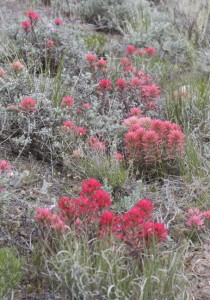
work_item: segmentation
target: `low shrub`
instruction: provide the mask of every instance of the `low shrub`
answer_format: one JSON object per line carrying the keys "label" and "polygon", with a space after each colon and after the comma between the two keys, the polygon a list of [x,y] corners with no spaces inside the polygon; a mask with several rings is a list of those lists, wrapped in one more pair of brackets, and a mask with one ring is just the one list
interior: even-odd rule
{"label": "low shrub", "polygon": [[13,291],[19,284],[22,278],[23,274],[21,268],[24,262],[24,260],[22,259],[18,259],[16,254],[16,250],[11,248],[1,248],[0,251],[0,279],[1,277],[0,284],[0,295],[2,299],[11,299]]}

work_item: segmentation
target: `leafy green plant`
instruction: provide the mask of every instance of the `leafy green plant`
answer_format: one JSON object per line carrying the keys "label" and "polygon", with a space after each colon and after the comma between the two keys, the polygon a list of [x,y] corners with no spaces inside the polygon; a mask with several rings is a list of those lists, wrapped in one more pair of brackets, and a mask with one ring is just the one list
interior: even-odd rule
{"label": "leafy green plant", "polygon": [[0,251],[0,293],[1,299],[10,299],[6,297],[11,297],[13,290],[17,287],[21,280],[23,275],[21,268],[24,262],[24,260],[23,259],[19,259],[16,257],[16,253],[15,249],[9,248],[2,248]]}
{"label": "leafy green plant", "polygon": [[84,39],[85,44],[92,50],[98,53],[98,54],[102,54],[105,46],[108,41],[107,37],[102,35],[96,34],[94,34]]}

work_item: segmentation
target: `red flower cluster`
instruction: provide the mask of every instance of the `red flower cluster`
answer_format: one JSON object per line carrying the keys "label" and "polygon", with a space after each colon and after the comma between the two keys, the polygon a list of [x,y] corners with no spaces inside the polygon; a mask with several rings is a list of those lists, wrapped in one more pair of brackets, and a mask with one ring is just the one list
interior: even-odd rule
{"label": "red flower cluster", "polygon": [[25,31],[26,35],[31,31],[32,28],[32,31],[37,22],[40,18],[39,14],[36,13],[32,10],[30,10],[25,13],[25,14],[29,19],[30,20],[23,21],[21,24],[22,29]]}
{"label": "red flower cluster", "polygon": [[46,43],[47,48],[50,50],[51,50],[55,48],[55,44],[53,40],[49,39],[48,39]]}
{"label": "red flower cluster", "polygon": [[36,109],[36,101],[31,98],[24,98],[19,105],[20,110],[25,113],[30,113],[35,111]]}
{"label": "red flower cluster", "polygon": [[97,66],[101,68],[103,68],[107,66],[107,61],[103,59],[99,59],[97,62]]}
{"label": "red flower cluster", "polygon": [[184,149],[184,142],[185,136],[182,131],[180,127],[176,124],[168,121],[154,120],[148,117],[141,117],[133,116],[129,118],[124,120],[123,124],[128,127],[128,131],[125,136],[126,149],[130,157],[131,158],[138,161],[140,160],[143,163],[151,163],[159,162],[161,163],[165,160],[175,159],[180,156]]}
{"label": "red flower cluster", "polygon": [[0,69],[0,77],[6,80],[7,78],[8,80],[8,76],[7,73],[4,69]]}
{"label": "red flower cluster", "polygon": [[154,207],[150,200],[145,199],[140,201],[135,205],[125,214],[117,215],[113,212],[108,210],[111,205],[110,195],[101,189],[101,184],[95,179],[90,179],[82,183],[82,188],[80,192],[80,197],[76,199],[64,198],[60,198],[58,205],[59,213],[55,214],[46,208],[39,208],[35,217],[38,222],[43,225],[58,230],[68,230],[68,228],[75,229],[79,234],[93,232],[101,238],[110,234],[116,237],[115,238],[125,242],[128,245],[132,247],[137,247],[137,249],[143,249],[145,245],[149,245],[151,241],[163,242],[168,234],[168,232],[163,223],[155,223],[152,216]]}
{"label": "red flower cluster", "polygon": [[24,21],[21,23],[22,28],[25,32],[27,35],[31,30],[32,25],[31,22],[28,20]]}
{"label": "red flower cluster", "polygon": [[91,108],[91,104],[87,103],[84,103],[82,106],[83,109],[89,110]]}
{"label": "red flower cluster", "polygon": [[192,229],[196,229],[199,230],[206,227],[205,224],[205,223],[207,224],[208,223],[209,225],[210,214],[210,210],[209,210],[202,212],[197,208],[193,209],[190,209],[185,213],[184,214],[188,219],[186,223],[186,225]]}
{"label": "red flower cluster", "polygon": [[129,45],[126,49],[127,54],[133,55],[136,51],[136,50],[135,46],[131,45]]}
{"label": "red flower cluster", "polygon": [[67,225],[71,226],[76,224],[74,223],[79,220],[79,224],[83,224],[85,223],[88,227],[87,220],[89,225],[99,221],[102,213],[111,206],[111,202],[110,195],[100,188],[102,185],[95,179],[90,179],[82,183],[82,188],[80,192],[80,197],[76,199],[71,199],[66,197],[64,198],[60,198],[58,206],[61,215],[65,221]]}
{"label": "red flower cluster", "polygon": [[21,71],[24,67],[24,65],[19,61],[15,61],[17,62],[13,62],[11,66],[11,68],[15,71]]}
{"label": "red flower cluster", "polygon": [[74,104],[74,99],[71,97],[67,96],[63,98],[61,104],[62,107],[72,108]]}
{"label": "red flower cluster", "polygon": [[102,71],[103,72],[107,70],[107,61],[104,59],[98,59],[96,55],[91,53],[86,56],[86,60],[88,63],[90,68],[96,70]]}
{"label": "red flower cluster", "polygon": [[85,128],[81,127],[77,127],[72,123],[74,122],[68,121],[64,121],[63,124],[63,130],[66,131],[70,130],[74,135],[85,135],[87,134],[87,130]]}
{"label": "red flower cluster", "polygon": [[90,138],[89,141],[89,143],[92,149],[96,151],[103,152],[106,150],[106,147],[104,142],[100,142],[98,138]]}
{"label": "red flower cluster", "polygon": [[3,173],[10,173],[12,170],[12,165],[8,162],[5,160],[1,160],[0,163],[0,174]]}
{"label": "red flower cluster", "polygon": [[[129,91],[135,91],[135,95],[139,96],[139,101],[143,106],[145,110],[151,110],[155,109],[155,105],[156,101],[159,96],[160,92],[159,88],[153,83],[153,79],[142,71],[141,70],[137,70],[134,66],[131,65],[131,61],[127,58],[122,58],[121,61],[123,68],[125,72],[125,76],[129,78],[126,80],[122,78],[119,78],[116,83],[117,88],[122,91],[126,89]],[[131,77],[133,73],[134,77]]]}
{"label": "red flower cluster", "polygon": [[152,47],[148,47],[143,49],[136,49],[135,46],[131,45],[129,45],[126,49],[126,53],[130,55],[136,54],[140,55],[138,54],[147,54],[151,56],[157,55],[156,54],[156,50],[153,48]]}
{"label": "red flower cluster", "polygon": [[120,162],[124,161],[124,155],[123,155],[120,153],[117,152],[112,156],[114,160],[116,160]]}
{"label": "red flower cluster", "polygon": [[63,221],[62,216],[59,215],[55,213],[51,213],[53,212],[49,209],[47,208],[38,208],[35,218],[39,223],[51,228],[57,231],[67,231],[68,229],[65,222]]}
{"label": "red flower cluster", "polygon": [[52,22],[57,26],[63,25],[63,21],[60,19],[56,19]]}
{"label": "red flower cluster", "polygon": [[40,18],[40,16],[32,10],[30,10],[25,13],[25,14],[31,21],[31,23],[36,23]]}
{"label": "red flower cluster", "polygon": [[131,108],[129,114],[131,116],[138,116],[142,115],[142,111],[137,107],[133,107],[135,108]]}
{"label": "red flower cluster", "polygon": [[118,222],[115,221],[114,231],[117,235],[117,237],[121,239],[131,246],[135,246],[139,248],[143,248],[144,244],[149,245],[151,241],[155,241],[159,242],[164,241],[168,233],[168,232],[163,223],[155,223],[153,218],[151,215],[153,212],[154,207],[148,199],[141,200],[126,213],[118,216]]}
{"label": "red flower cluster", "polygon": [[120,90],[125,90],[123,89],[127,88],[127,81],[126,83],[125,79],[121,78],[119,78],[116,83],[117,88]]}
{"label": "red flower cluster", "polygon": [[99,81],[99,87],[98,89],[104,92],[105,92],[112,89],[112,83],[107,79],[103,79]]}

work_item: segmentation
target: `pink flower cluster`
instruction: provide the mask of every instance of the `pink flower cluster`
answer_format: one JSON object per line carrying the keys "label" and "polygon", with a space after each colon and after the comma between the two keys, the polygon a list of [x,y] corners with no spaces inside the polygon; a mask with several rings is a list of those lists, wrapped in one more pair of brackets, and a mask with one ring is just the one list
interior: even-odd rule
{"label": "pink flower cluster", "polygon": [[74,105],[74,99],[71,97],[67,96],[63,98],[61,104],[62,107],[70,108],[71,109]]}
{"label": "pink flower cluster", "polygon": [[88,141],[91,148],[95,151],[102,152],[106,151],[106,147],[104,142],[99,141],[99,139],[94,137],[92,139],[91,137]]}
{"label": "pink flower cluster", "polygon": [[56,19],[52,22],[57,26],[63,25],[63,21],[60,19]]}
{"label": "pink flower cluster", "polygon": [[36,23],[40,18],[40,16],[32,10],[30,10],[26,12],[25,14],[30,20],[32,24],[33,22]]}
{"label": "pink flower cluster", "polygon": [[165,160],[175,159],[181,155],[184,150],[184,142],[185,136],[182,131],[179,125],[172,123],[168,121],[162,121],[158,119],[153,120],[149,117],[139,117],[134,115],[124,120],[122,124],[128,127],[128,131],[125,136],[126,149],[129,157],[136,161],[140,161],[143,163],[154,163],[159,162],[161,163]]}
{"label": "pink flower cluster", "polygon": [[159,242],[164,241],[168,233],[168,232],[163,223],[155,223],[152,215],[154,207],[149,199],[141,200],[125,214],[116,215],[115,213],[109,210],[112,203],[110,197],[110,195],[100,188],[103,186],[95,179],[90,179],[83,182],[79,198],[74,199],[66,198],[60,198],[58,205],[59,212],[56,214],[49,209],[45,208],[39,208],[35,217],[38,222],[43,225],[60,231],[63,230],[75,229],[79,234],[86,233],[92,233],[91,236],[95,233],[95,235],[101,238],[110,234],[112,234],[115,238],[125,242],[128,245],[142,250],[145,245],[149,245],[151,241]]}
{"label": "pink flower cluster", "polygon": [[31,30],[32,25],[31,22],[28,20],[24,21],[21,23],[22,28],[25,32],[27,35]]}
{"label": "pink flower cluster", "polygon": [[85,135],[87,134],[87,130],[85,128],[81,127],[77,127],[72,123],[74,122],[68,121],[64,121],[63,124],[63,130],[65,131],[69,131],[70,129],[70,132],[76,135]]}
{"label": "pink flower cluster", "polygon": [[86,56],[86,60],[88,63],[90,68],[101,71],[106,71],[107,69],[107,61],[103,59],[98,59],[96,55],[91,53]]}
{"label": "pink flower cluster", "polygon": [[0,72],[0,77],[6,80],[7,78],[8,80],[8,77],[7,72],[3,69],[1,67]]}
{"label": "pink flower cluster", "polygon": [[154,48],[150,47],[149,47],[142,49],[136,49],[135,46],[131,45],[129,45],[126,49],[127,54],[132,55],[136,54],[138,55],[143,54],[147,54],[151,56],[157,55],[156,54],[156,50]]}
{"label": "pink flower cluster", "polygon": [[20,61],[16,61],[12,63],[11,68],[15,71],[21,71],[24,67],[24,66]]}
{"label": "pink flower cluster", "polygon": [[[35,28],[34,27],[40,18],[40,15],[33,11],[34,10],[30,10],[25,13],[25,14],[29,19],[30,20],[23,21],[21,24],[21,26],[23,30],[26,34],[26,35],[31,31]],[[60,19],[56,19],[52,22],[57,26],[59,26],[63,25],[63,21]],[[54,42],[52,40],[48,40],[47,43],[47,45],[49,48],[50,49],[54,48]],[[53,42],[50,42],[51,41]]]}
{"label": "pink flower cluster", "polygon": [[188,219],[186,223],[188,227],[192,228],[190,229],[195,229],[199,230],[203,228],[205,228],[205,222],[208,222],[210,219],[210,210],[209,210],[202,212],[197,208],[193,208],[195,209],[190,209],[185,213],[184,214]]}
{"label": "pink flower cluster", "polygon": [[36,101],[31,98],[24,98],[19,105],[19,109],[23,112],[26,113],[30,113],[35,112],[36,108]]}
{"label": "pink flower cluster", "polygon": [[1,160],[0,163],[0,174],[3,173],[1,174],[8,173],[12,172],[12,165],[8,162],[5,160]]}
{"label": "pink flower cluster", "polygon": [[55,48],[56,47],[54,41],[50,39],[49,38],[46,42],[46,45],[49,50],[51,50]]}
{"label": "pink flower cluster", "polygon": [[29,19],[30,20],[23,21],[21,24],[23,30],[25,31],[26,35],[31,31],[36,24],[37,22],[40,18],[39,14],[36,13],[32,10],[30,10],[25,13],[25,14]]}

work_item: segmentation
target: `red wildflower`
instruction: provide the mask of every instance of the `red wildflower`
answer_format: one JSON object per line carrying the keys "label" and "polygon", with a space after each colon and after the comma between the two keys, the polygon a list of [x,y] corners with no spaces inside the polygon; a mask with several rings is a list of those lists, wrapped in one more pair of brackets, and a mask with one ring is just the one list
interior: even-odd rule
{"label": "red wildflower", "polygon": [[140,49],[136,50],[135,54],[142,55],[146,54],[147,52],[146,53],[145,49]]}
{"label": "red wildflower", "polygon": [[126,48],[126,52],[131,55],[133,55],[136,51],[136,50],[135,46],[131,45],[130,45]]}
{"label": "red wildflower", "polygon": [[60,210],[62,214],[69,214],[74,215],[75,213],[75,205],[74,201],[66,197],[64,197],[59,199],[58,207]]}
{"label": "red wildflower", "polygon": [[51,214],[50,218],[49,216],[50,227],[55,230],[58,231],[66,231],[68,230],[65,223],[59,215],[54,213],[55,214]]}
{"label": "red wildflower", "polygon": [[19,109],[20,108],[22,112],[28,113],[30,112],[34,112],[36,108],[36,101],[31,98],[24,98],[19,105]]}
{"label": "red wildflower", "polygon": [[107,211],[103,213],[100,220],[100,224],[103,226],[109,226],[113,225],[115,220],[116,220],[116,216],[114,212],[110,211]]}
{"label": "red wildflower", "polygon": [[129,83],[129,85],[133,88],[140,88],[143,82],[137,77],[136,77],[132,78],[132,79]]}
{"label": "red wildflower", "polygon": [[131,72],[132,73],[136,71],[135,67],[131,65],[127,66],[125,66],[123,70],[126,72]]}
{"label": "red wildflower", "polygon": [[210,217],[210,210],[208,210],[204,212],[203,211],[202,215],[204,218],[209,219]]}
{"label": "red wildflower", "polygon": [[48,208],[39,208],[38,207],[37,212],[35,216],[35,219],[40,222],[49,223],[50,223],[50,217],[52,214],[50,209]]}
{"label": "red wildflower", "polygon": [[130,62],[129,58],[125,57],[123,58],[121,58],[120,61],[123,66],[129,66],[131,64],[131,60]]}
{"label": "red wildflower", "polygon": [[74,104],[74,99],[71,97],[67,96],[63,98],[61,104],[62,107],[65,107],[72,108]]}
{"label": "red wildflower", "polygon": [[10,173],[12,170],[12,165],[8,162],[5,160],[1,160],[0,163],[0,173]]}
{"label": "red wildflower", "polygon": [[175,157],[181,153],[184,149],[184,142],[185,136],[181,131],[177,130],[172,130],[168,136],[168,156],[172,158],[175,156]]}
{"label": "red wildflower", "polygon": [[103,91],[107,91],[111,89],[112,89],[112,83],[107,79],[103,79],[99,81],[99,90]]}
{"label": "red wildflower", "polygon": [[156,50],[155,49],[151,47],[148,47],[144,49],[146,52],[148,54],[152,56],[154,56],[156,54]]}
{"label": "red wildflower", "polygon": [[81,106],[85,109],[87,109],[87,110],[91,108],[91,105],[89,103],[85,103]]}
{"label": "red wildflower", "polygon": [[86,61],[90,63],[91,64],[92,64],[97,60],[97,56],[94,54],[88,54],[86,57]]}
{"label": "red wildflower", "polygon": [[142,86],[141,89],[142,87],[141,97],[144,98],[149,98],[149,99],[158,97],[160,93],[159,88],[157,86],[153,85],[148,85],[150,86]]}
{"label": "red wildflower", "polygon": [[124,89],[127,87],[127,83],[126,82],[123,78],[119,78],[116,83],[116,84],[118,88],[119,89],[123,90]]}
{"label": "red wildflower", "polygon": [[204,228],[204,221],[201,216],[197,215],[193,215],[195,216],[192,216],[188,219],[187,224],[189,227],[195,227],[195,226],[197,227]]}
{"label": "red wildflower", "polygon": [[131,116],[139,116],[143,113],[142,112],[138,107],[133,107],[135,108],[131,108],[129,114]]}
{"label": "red wildflower", "polygon": [[134,207],[137,207],[143,212],[147,215],[149,215],[153,213],[154,206],[151,202],[151,201],[147,199],[142,199],[144,200],[140,200],[137,204],[136,203]]}
{"label": "red wildflower", "polygon": [[97,139],[99,138],[90,138],[89,141],[90,144],[92,149],[96,151],[105,151],[106,149],[105,143],[103,142],[101,142]]}
{"label": "red wildflower", "polygon": [[99,59],[97,63],[97,66],[102,68],[107,66],[107,61],[103,59]]}
{"label": "red wildflower", "polygon": [[99,208],[108,208],[112,205],[111,204],[110,194],[107,193],[103,190],[96,190],[94,194],[94,200]]}
{"label": "red wildflower", "polygon": [[165,240],[167,235],[168,235],[168,231],[163,223],[155,223],[151,224],[147,224],[149,225],[145,233],[145,237],[146,236],[150,238],[154,238],[153,237],[159,242],[161,242]]}
{"label": "red wildflower", "polygon": [[4,69],[0,69],[0,77],[4,79],[8,79],[7,73]]}
{"label": "red wildflower", "polygon": [[31,21],[36,22],[39,20],[40,16],[32,10],[30,10],[26,12],[25,15],[29,17]]}
{"label": "red wildflower", "polygon": [[26,33],[27,35],[31,30],[32,25],[30,21],[26,20],[27,21],[23,21],[21,24],[22,28]]}
{"label": "red wildflower", "polygon": [[60,19],[55,19],[53,22],[54,24],[58,26],[63,25],[63,21]]}
{"label": "red wildflower", "polygon": [[14,71],[19,71],[23,69],[24,67],[24,65],[19,61],[15,61],[17,62],[13,62],[11,66]]}
{"label": "red wildflower", "polygon": [[87,134],[87,130],[85,128],[81,127],[77,127],[76,130],[76,132],[80,135],[86,135]]}
{"label": "red wildflower", "polygon": [[51,50],[55,48],[55,44],[53,40],[49,39],[48,39],[46,43],[47,47],[47,48]]}
{"label": "red wildflower", "polygon": [[122,124],[125,126],[129,127],[135,124],[140,124],[140,119],[135,115],[133,116],[132,116],[126,119],[124,119]]}
{"label": "red wildflower", "polygon": [[124,155],[123,155],[120,153],[116,152],[113,156],[114,159],[116,159],[121,162],[124,161]]}
{"label": "red wildflower", "polygon": [[89,196],[94,194],[93,193],[101,188],[102,184],[101,184],[95,179],[90,179],[86,181],[83,181],[82,184],[82,189],[80,194],[83,195]]}
{"label": "red wildflower", "polygon": [[10,105],[8,108],[12,110],[19,110],[17,109],[19,108],[14,105]]}
{"label": "red wildflower", "polygon": [[69,129],[74,130],[75,128],[74,124],[72,123],[74,122],[68,121],[64,121],[63,124],[63,128],[64,130]]}

